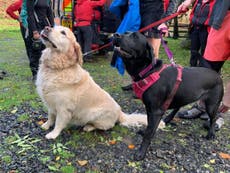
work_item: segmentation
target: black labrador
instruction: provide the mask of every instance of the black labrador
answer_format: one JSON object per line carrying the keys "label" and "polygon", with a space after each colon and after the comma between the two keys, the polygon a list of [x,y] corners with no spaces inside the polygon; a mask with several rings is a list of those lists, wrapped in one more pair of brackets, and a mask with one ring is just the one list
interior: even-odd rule
{"label": "black labrador", "polygon": [[[182,80],[171,101],[168,108],[174,110],[163,120],[166,124],[170,122],[181,107],[198,100],[202,99],[206,107],[206,111],[210,118],[210,127],[206,139],[213,139],[215,136],[215,132],[214,128],[217,117],[216,114],[223,96],[223,83],[219,74],[210,69],[199,67],[186,67],[182,69]],[[145,36],[138,32],[129,32],[122,35],[116,34],[114,36],[113,42],[115,47],[115,51],[119,53],[124,63],[126,70],[132,78],[134,83],[144,79],[151,74],[161,69],[163,64],[161,60],[156,60],[153,55],[153,48],[149,45]],[[163,107],[176,82],[178,71],[176,66],[167,66],[160,74],[160,78],[143,93],[142,100],[146,108],[148,120],[148,125],[146,129],[142,134],[143,138],[141,145],[134,157],[135,160],[140,160],[144,159],[152,138],[155,133],[161,119],[166,110]],[[150,65],[152,64],[152,67],[142,75],[139,74]]]}

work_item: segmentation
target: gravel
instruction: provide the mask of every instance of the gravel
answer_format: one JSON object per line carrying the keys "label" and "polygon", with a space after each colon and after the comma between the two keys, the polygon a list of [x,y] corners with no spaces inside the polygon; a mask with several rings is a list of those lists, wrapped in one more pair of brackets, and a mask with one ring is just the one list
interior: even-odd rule
{"label": "gravel", "polygon": [[[145,159],[139,162],[133,161],[133,156],[138,147],[141,142],[141,136],[137,135],[138,128],[129,129],[123,128],[118,125],[111,130],[90,132],[91,138],[78,127],[70,127],[64,130],[56,140],[46,140],[45,137],[46,132],[40,128],[39,122],[44,121],[48,115],[42,108],[34,109],[26,103],[18,108],[16,113],[0,111],[0,157],[0,172],[44,172],[96,172],[111,173],[115,172],[128,173],[156,173],[163,172],[167,173],[180,172],[196,173],[223,172],[230,172],[230,159],[223,158],[220,153],[230,154],[230,120],[229,112],[225,119],[225,123],[222,129],[216,133],[216,139],[209,141],[204,138],[207,132],[202,126],[204,121],[199,119],[188,120],[174,119],[175,123],[164,130],[159,130],[153,139]],[[137,104],[136,100],[132,98],[132,94],[125,92],[122,96],[115,94],[111,94],[120,104],[125,112],[144,112],[145,110],[142,104]],[[15,135],[19,135],[21,139],[25,137],[24,141],[28,141],[37,139],[39,141],[32,143],[28,143],[32,148],[15,142]],[[108,142],[112,136],[116,139],[115,145]],[[19,121],[19,116],[28,115],[27,119]],[[134,144],[135,149],[129,149],[129,144]],[[55,145],[58,149],[59,144],[60,151],[55,152]],[[60,154],[62,150],[69,154]],[[83,165],[80,161],[85,161]],[[25,151],[21,150],[26,147]],[[121,98],[127,98],[127,100]]]}

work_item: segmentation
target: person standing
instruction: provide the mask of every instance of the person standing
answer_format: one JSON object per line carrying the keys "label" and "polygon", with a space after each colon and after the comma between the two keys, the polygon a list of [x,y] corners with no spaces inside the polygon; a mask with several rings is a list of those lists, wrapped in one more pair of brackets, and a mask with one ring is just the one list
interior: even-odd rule
{"label": "person standing", "polygon": [[[76,29],[76,34],[77,40],[79,43],[81,47],[83,54],[87,52],[91,51],[91,48],[93,36],[93,32],[92,28],[91,23],[93,19],[93,8],[97,7],[98,6],[102,6],[105,4],[106,0],[99,0],[95,1],[87,0],[77,0],[77,3],[74,8],[75,23],[74,26]],[[82,59],[86,62],[92,62],[93,60],[91,55],[85,55]]]}
{"label": "person standing", "polygon": [[[114,0],[111,4],[109,9],[112,13],[116,15],[117,18],[121,19],[121,22],[116,31],[116,33],[122,34],[128,31],[130,32],[134,32],[139,30],[141,21],[139,5],[139,0]],[[118,52],[114,52],[111,63],[111,66],[117,68],[119,74],[124,75],[125,71],[124,65],[122,61],[122,58],[116,53]],[[123,90],[128,90],[132,89],[132,85],[130,85],[122,87]]]}
{"label": "person standing", "polygon": [[[173,13],[176,9],[178,2],[178,0],[140,0],[140,6],[141,24],[141,28],[143,28]],[[163,31],[167,37],[167,35],[168,31],[166,23],[162,23],[161,25],[151,28],[143,32],[143,34],[147,37],[148,41],[153,48],[153,52],[156,59],[159,58],[159,51],[161,43],[160,35]]]}
{"label": "person standing", "polygon": [[20,25],[20,29],[23,40],[25,45],[27,56],[30,57],[31,49],[30,51],[30,46],[28,41],[28,37],[26,35],[27,31],[26,26],[23,26],[23,24],[20,18],[20,16],[23,0],[16,0],[16,1],[12,3],[12,4],[7,7],[6,12],[11,18],[16,20],[18,21]]}
{"label": "person standing", "polygon": [[[213,8],[210,19],[209,24],[211,27],[210,31],[208,35],[207,43],[204,54],[204,61],[202,61],[201,66],[204,67],[209,68],[216,71],[216,72],[220,73],[221,69],[225,62],[225,61],[230,60],[230,5],[230,1],[228,0],[216,0],[216,1]],[[182,118],[189,118],[200,117],[205,113],[201,109],[197,109],[194,105],[191,109],[184,112],[178,113],[179,117]],[[225,105],[220,106],[220,107],[219,111],[223,113],[227,111],[228,110],[229,102],[229,84],[227,84],[223,99],[223,104]],[[193,0],[186,0],[178,7],[178,11],[185,11],[189,6],[191,4],[195,1]],[[202,101],[200,101],[200,107],[202,107]],[[220,120],[223,117],[219,117]],[[222,126],[218,126],[219,129]],[[218,118],[216,122],[218,123]],[[222,123],[223,125],[223,121],[221,121]]]}
{"label": "person standing", "polygon": [[201,61],[203,60],[203,56],[205,49],[207,41],[208,36],[208,32],[210,29],[209,23],[210,15],[212,11],[215,0],[196,0],[194,3],[190,16],[190,22],[191,28],[190,32],[191,44],[190,53],[191,51],[190,62],[190,66],[201,66]]}
{"label": "person standing", "polygon": [[54,19],[52,7],[52,1],[50,0],[24,0],[23,2],[25,6],[24,10],[26,10],[27,14],[27,18],[29,35],[28,37],[30,44],[31,50],[31,54],[29,57],[30,62],[30,66],[33,77],[33,81],[37,80],[36,79],[37,73],[39,66],[39,62],[42,52],[43,49],[45,49],[45,45],[41,42],[40,36],[40,32],[47,26],[53,27],[54,25]]}

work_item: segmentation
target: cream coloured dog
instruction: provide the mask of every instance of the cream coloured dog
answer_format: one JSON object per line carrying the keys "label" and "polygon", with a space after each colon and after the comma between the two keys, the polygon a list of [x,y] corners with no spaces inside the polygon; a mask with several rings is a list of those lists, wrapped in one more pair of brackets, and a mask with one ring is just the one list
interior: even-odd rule
{"label": "cream coloured dog", "polygon": [[106,130],[112,128],[117,123],[126,126],[132,126],[147,125],[147,119],[146,115],[138,114],[134,114],[128,115],[122,112],[120,107],[111,96],[98,85],[94,81],[88,72],[82,68],[82,53],[79,44],[77,43],[74,35],[70,29],[62,26],[57,26],[53,28],[47,27],[42,31],[41,36],[46,48],[43,52],[42,55],[36,82],[37,91],[45,105],[48,107],[48,120],[41,127],[47,130],[55,123],[54,129],[46,135],[46,139],[55,139],[68,124],[74,124],[80,126],[84,126],[83,130],[90,131],[97,129]]}

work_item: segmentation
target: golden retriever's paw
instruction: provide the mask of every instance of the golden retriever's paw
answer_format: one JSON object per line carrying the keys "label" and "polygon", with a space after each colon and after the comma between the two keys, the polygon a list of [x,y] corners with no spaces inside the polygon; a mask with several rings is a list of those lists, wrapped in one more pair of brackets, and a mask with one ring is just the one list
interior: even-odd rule
{"label": "golden retriever's paw", "polygon": [[158,126],[158,129],[162,129],[166,127],[164,126],[166,126],[164,121],[161,120]]}
{"label": "golden retriever's paw", "polygon": [[92,131],[96,129],[94,126],[90,125],[85,125],[83,129],[84,131],[88,132]]}
{"label": "golden retriever's paw", "polygon": [[59,134],[60,133],[51,132],[49,133],[45,136],[47,140],[48,139],[55,139]]}
{"label": "golden retriever's paw", "polygon": [[41,127],[42,129],[47,130],[50,128],[50,124],[47,122],[45,122]]}

